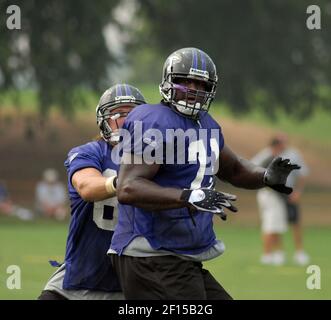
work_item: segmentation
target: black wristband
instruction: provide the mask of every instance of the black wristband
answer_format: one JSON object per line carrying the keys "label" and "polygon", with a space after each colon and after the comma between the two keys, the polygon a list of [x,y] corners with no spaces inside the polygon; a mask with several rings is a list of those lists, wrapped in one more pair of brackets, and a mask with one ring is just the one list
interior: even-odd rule
{"label": "black wristband", "polygon": [[184,200],[182,201],[188,202],[189,199],[191,194],[192,190],[188,189],[184,189],[181,194],[180,199],[180,200]]}

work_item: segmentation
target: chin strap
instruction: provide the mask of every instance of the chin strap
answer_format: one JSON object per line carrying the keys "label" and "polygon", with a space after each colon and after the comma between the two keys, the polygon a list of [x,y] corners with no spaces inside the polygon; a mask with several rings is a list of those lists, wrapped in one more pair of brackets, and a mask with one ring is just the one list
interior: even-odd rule
{"label": "chin strap", "polygon": [[186,115],[192,115],[196,116],[201,109],[201,104],[198,102],[194,104],[191,104],[187,103],[183,100],[180,100],[176,102],[176,107],[178,111]]}

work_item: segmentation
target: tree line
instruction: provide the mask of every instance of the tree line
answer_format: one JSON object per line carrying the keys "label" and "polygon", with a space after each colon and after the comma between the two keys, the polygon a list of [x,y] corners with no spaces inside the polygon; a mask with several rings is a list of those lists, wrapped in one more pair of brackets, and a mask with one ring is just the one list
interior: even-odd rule
{"label": "tree line", "polygon": [[[47,114],[50,106],[56,104],[66,112],[73,112],[75,98],[81,89],[102,90],[109,85],[109,76],[107,72],[111,66],[128,65],[135,81],[160,81],[161,72],[160,65],[171,52],[182,47],[192,46],[200,48],[209,54],[217,65],[219,77],[218,99],[228,103],[236,113],[246,112],[257,105],[263,106],[266,113],[272,116],[276,110],[281,109],[298,117],[308,117],[317,105],[330,111],[331,93],[330,87],[331,81],[331,6],[327,0],[321,0],[316,3],[321,9],[321,30],[308,30],[306,23],[308,17],[307,9],[311,1],[247,0],[243,1],[187,0],[133,0],[135,11],[123,25],[116,18],[114,11],[120,4],[124,10],[131,1],[123,0],[101,0],[94,2],[83,0],[78,2],[59,0],[30,0],[17,2],[22,11],[22,30],[7,30],[1,25],[0,50],[0,90],[19,89],[21,79],[27,79],[37,90],[41,114]],[[124,48],[121,55],[115,55],[107,49],[103,29],[110,23],[117,24],[127,37],[122,44]],[[10,1],[1,1],[0,12],[4,12]]]}

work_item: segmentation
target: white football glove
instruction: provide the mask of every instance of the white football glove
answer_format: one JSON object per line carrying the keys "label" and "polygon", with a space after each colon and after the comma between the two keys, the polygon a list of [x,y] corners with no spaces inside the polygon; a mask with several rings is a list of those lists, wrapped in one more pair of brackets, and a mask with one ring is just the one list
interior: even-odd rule
{"label": "white football glove", "polygon": [[239,210],[230,202],[236,200],[237,198],[236,196],[231,194],[220,192],[206,188],[197,189],[193,190],[189,189],[183,190],[180,198],[193,206],[198,210],[202,211],[209,212],[219,215],[223,220],[226,220],[226,215],[224,211],[225,207],[233,212],[237,212]]}

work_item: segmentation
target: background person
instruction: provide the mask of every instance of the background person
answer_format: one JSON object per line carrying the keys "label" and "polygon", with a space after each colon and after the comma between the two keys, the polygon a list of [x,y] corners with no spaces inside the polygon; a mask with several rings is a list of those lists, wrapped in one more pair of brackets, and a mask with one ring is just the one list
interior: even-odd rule
{"label": "background person", "polygon": [[11,215],[14,211],[14,205],[9,195],[9,193],[5,182],[4,181],[0,181],[0,213],[4,215]]}
{"label": "background person", "polygon": [[[257,191],[257,202],[260,213],[262,237],[263,249],[263,254],[260,259],[261,264],[283,265],[285,261],[285,257],[282,242],[282,235],[286,232],[288,227],[287,218],[287,209],[285,201],[284,202],[285,197],[274,190],[269,188],[264,188]],[[280,154],[278,143],[272,140],[269,148],[263,150],[250,160],[257,165],[264,167],[268,166],[276,156]]]}
{"label": "background person", "polygon": [[4,181],[0,181],[0,214],[8,216],[15,216],[22,220],[31,220],[34,218],[34,214],[30,209],[22,207],[18,205],[13,202],[10,196],[5,182]]}
{"label": "background person", "polygon": [[[276,194],[271,190],[264,189],[258,191],[257,199],[262,216],[262,230],[264,230],[263,242],[264,244],[264,254],[261,259],[261,262],[266,263],[282,264],[286,260],[282,249],[280,236],[271,233],[267,230],[279,230],[281,235],[287,228],[287,222],[291,224],[295,248],[295,252],[292,260],[299,265],[305,265],[309,263],[309,255],[304,251],[303,242],[303,234],[300,211],[300,202],[309,170],[300,152],[294,148],[289,146],[288,141],[288,136],[284,133],[279,133],[271,139],[270,146],[260,151],[252,160],[254,162],[265,167],[271,162],[273,158],[279,156],[290,159],[292,163],[297,163],[301,168],[298,170],[292,171],[288,178],[287,183],[294,190],[290,195],[282,195]],[[270,254],[270,247],[274,248],[274,255]],[[268,204],[268,197],[270,201]]]}
{"label": "background person", "polygon": [[43,171],[43,179],[37,184],[36,191],[36,207],[38,212],[43,216],[50,218],[54,218],[58,220],[64,220],[66,216],[68,210],[67,205],[67,200],[66,189],[63,183],[59,181],[58,176],[58,172],[54,169],[50,168]]}

